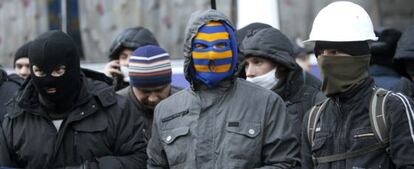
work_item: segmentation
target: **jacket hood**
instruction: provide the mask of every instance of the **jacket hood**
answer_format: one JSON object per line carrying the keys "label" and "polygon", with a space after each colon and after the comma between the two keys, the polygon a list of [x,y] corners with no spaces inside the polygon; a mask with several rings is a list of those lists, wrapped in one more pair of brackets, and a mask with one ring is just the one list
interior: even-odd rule
{"label": "jacket hood", "polygon": [[[193,65],[192,60],[192,42],[194,38],[199,30],[199,28],[211,21],[218,21],[222,22],[226,24],[234,30],[234,26],[233,25],[227,17],[222,13],[218,11],[210,9],[210,10],[194,12],[191,16],[187,24],[185,31],[184,52],[185,61],[184,62],[184,73],[187,80],[188,81],[189,81],[191,85],[193,85],[195,79],[190,72],[189,68]],[[237,71],[234,71],[235,75]],[[236,66],[238,65],[233,65]]]}
{"label": "jacket hood", "polygon": [[119,34],[112,43],[110,50],[109,58],[110,60],[114,60],[119,59],[119,53],[125,48],[129,48],[133,50],[142,46],[147,45],[154,45],[159,46],[158,42],[152,32],[146,28],[142,27],[132,27],[134,28],[130,28],[126,29]]}
{"label": "jacket hood", "polygon": [[402,35],[398,43],[397,50],[396,48],[395,60],[414,59],[414,25],[410,25]]}
{"label": "jacket hood", "polygon": [[289,69],[294,69],[297,65],[293,56],[293,46],[288,38],[284,35],[278,30],[274,28],[266,28],[256,31],[258,32],[253,32],[247,35],[241,44],[240,49],[244,56],[251,55],[261,57],[272,60],[275,64],[276,63],[280,64]]}
{"label": "jacket hood", "polygon": [[240,78],[246,79],[245,73],[244,66],[245,57],[241,51],[240,53],[240,46],[242,43],[242,42],[246,36],[246,35],[251,34],[254,32],[257,32],[258,30],[273,27],[267,24],[256,22],[257,23],[252,23],[236,31],[238,32],[236,32],[238,47],[238,71],[237,73]]}

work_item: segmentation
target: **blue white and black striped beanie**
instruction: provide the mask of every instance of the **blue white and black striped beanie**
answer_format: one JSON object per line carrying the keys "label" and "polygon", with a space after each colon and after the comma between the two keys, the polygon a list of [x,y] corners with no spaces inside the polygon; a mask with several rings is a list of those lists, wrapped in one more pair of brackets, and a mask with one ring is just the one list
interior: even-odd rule
{"label": "blue white and black striped beanie", "polygon": [[129,59],[129,70],[130,84],[135,87],[155,87],[165,85],[171,83],[171,78],[172,72],[170,58],[168,53],[163,49],[157,46],[151,45],[146,45],[135,50]]}

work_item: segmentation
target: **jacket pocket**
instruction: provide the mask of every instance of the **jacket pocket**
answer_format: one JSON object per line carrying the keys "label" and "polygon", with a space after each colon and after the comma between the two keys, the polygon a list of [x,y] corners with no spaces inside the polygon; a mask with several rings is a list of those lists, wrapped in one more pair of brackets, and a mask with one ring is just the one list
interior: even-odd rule
{"label": "jacket pocket", "polygon": [[328,135],[330,134],[323,132],[317,132],[316,131],[314,140],[311,150],[312,148],[312,154],[319,156],[324,154],[322,150],[322,149],[325,145],[328,138]]}
{"label": "jacket pocket", "polygon": [[[228,161],[230,165],[233,160],[240,161],[240,160],[245,161],[250,161],[250,163],[245,163],[251,165],[255,165],[255,163],[260,162],[260,156],[262,147],[260,133],[261,135],[261,123],[255,122],[248,122],[243,121],[239,122],[227,122],[226,127],[226,134],[225,138],[224,145],[222,145],[223,152],[225,152],[224,156]],[[251,168],[247,166],[243,166],[243,168]]]}
{"label": "jacket pocket", "polygon": [[94,122],[90,122],[92,121],[88,119],[86,119],[77,123],[73,123],[72,127],[73,133],[72,131],[73,137],[73,154],[74,158],[78,161],[82,161],[89,160],[93,158],[98,156],[102,156],[109,153],[112,153],[111,141],[106,137],[106,135],[108,128],[108,123],[104,120],[97,120]]}
{"label": "jacket pocket", "polygon": [[[389,164],[390,164],[387,155],[384,148],[383,150],[379,149],[380,150],[373,151],[354,158],[351,158],[346,161],[346,168],[380,168],[388,168]],[[375,135],[371,129],[371,127],[362,127],[356,128],[351,130],[349,140],[348,142],[349,152],[359,150],[379,143]]]}
{"label": "jacket pocket", "polygon": [[179,127],[171,129],[163,130],[161,130],[161,134],[160,135],[162,140],[164,144],[164,149],[168,159],[169,164],[172,166],[185,162],[187,154],[189,151],[189,147],[191,147],[191,142],[190,142],[188,137],[186,138],[185,136],[189,135],[189,127],[187,126],[182,126],[184,127]]}

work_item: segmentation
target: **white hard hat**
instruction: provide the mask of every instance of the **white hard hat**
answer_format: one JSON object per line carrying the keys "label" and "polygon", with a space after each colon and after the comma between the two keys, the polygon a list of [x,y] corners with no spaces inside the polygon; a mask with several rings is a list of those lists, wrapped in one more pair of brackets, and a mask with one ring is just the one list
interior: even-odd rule
{"label": "white hard hat", "polygon": [[309,39],[304,42],[317,41],[322,41],[343,42],[356,41],[375,40],[379,39],[375,35],[372,22],[369,16],[365,10],[360,6],[354,3],[345,1],[338,1],[330,4],[322,9],[315,18],[310,35]]}

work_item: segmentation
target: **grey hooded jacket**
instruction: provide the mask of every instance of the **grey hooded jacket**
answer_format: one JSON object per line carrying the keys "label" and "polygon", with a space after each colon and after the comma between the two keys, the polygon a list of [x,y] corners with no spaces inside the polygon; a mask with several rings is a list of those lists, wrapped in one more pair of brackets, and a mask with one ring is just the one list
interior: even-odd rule
{"label": "grey hooded jacket", "polygon": [[[292,123],[296,126],[301,126],[304,114],[316,104],[320,102],[326,98],[320,90],[321,83],[317,78],[310,74],[305,72],[295,61],[293,56],[293,47],[288,38],[283,33],[276,29],[271,27],[262,29],[250,34],[244,39],[240,48],[241,52],[245,55],[250,55],[267,59],[278,65],[282,65],[287,68],[286,74],[285,78],[280,79],[276,85],[271,89],[276,93],[280,95],[286,104],[288,114],[293,118]],[[300,138],[301,133],[301,129],[298,127],[294,129],[294,133]]]}
{"label": "grey hooded jacket", "polygon": [[218,87],[210,89],[196,83],[188,70],[191,65],[191,42],[200,27],[210,21],[222,21],[231,25],[228,19],[222,14],[214,10],[208,10],[197,15],[193,15],[187,27],[185,43],[185,71],[187,80],[191,82],[192,86],[173,95],[164,100],[156,106],[152,135],[147,148],[148,160],[148,168],[152,169],[157,168],[197,169],[208,168],[222,169],[245,168],[294,168],[298,163],[297,157],[299,149],[298,142],[292,134],[292,128],[289,122],[284,103],[278,95],[251,83],[232,77],[221,82]]}

